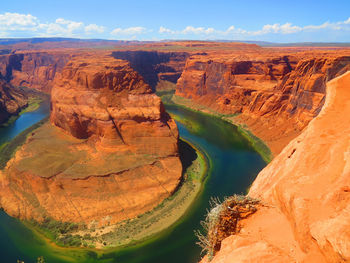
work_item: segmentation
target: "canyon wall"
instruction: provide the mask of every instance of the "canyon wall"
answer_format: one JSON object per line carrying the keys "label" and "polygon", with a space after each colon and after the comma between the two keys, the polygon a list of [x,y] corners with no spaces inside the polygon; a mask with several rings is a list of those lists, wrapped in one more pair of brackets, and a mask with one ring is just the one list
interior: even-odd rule
{"label": "canyon wall", "polygon": [[[327,94],[324,105],[317,117],[313,119],[301,134],[289,143],[275,159],[258,175],[249,192],[249,196],[260,199],[261,204],[256,213],[240,222],[240,232],[223,240],[220,250],[210,262],[214,263],[237,262],[338,262],[350,262],[350,157],[349,153],[350,149],[350,71],[327,83]],[[329,79],[342,67],[327,70]],[[303,67],[305,73],[311,66],[303,62],[299,64],[300,71]],[[317,91],[325,92],[325,86],[319,85],[322,89]],[[207,256],[202,262],[208,262]],[[336,59],[339,63],[344,59]],[[310,84],[315,81],[311,77]],[[325,67],[321,63],[320,68]],[[321,78],[323,84],[323,74]]]}
{"label": "canyon wall", "polygon": [[0,76],[14,86],[24,86],[36,89],[44,92],[49,93],[52,87],[53,81],[56,74],[61,72],[64,66],[71,56],[69,52],[53,51],[52,52],[46,51],[24,51],[3,55],[0,56]]}
{"label": "canyon wall", "polygon": [[154,51],[132,50],[127,51],[116,51],[112,52],[112,56],[118,59],[123,59],[129,61],[131,66],[142,75],[146,82],[154,89],[159,81],[162,80],[168,81],[174,83],[176,83],[182,72],[184,68],[186,60],[189,56],[189,54],[185,52],[166,52]]}
{"label": "canyon wall", "polygon": [[178,156],[178,131],[175,123],[165,111],[161,101],[138,73],[131,68],[128,62],[105,56],[86,55],[77,57],[67,63],[60,75],[55,77],[52,99],[51,124],[47,123],[33,132],[0,174],[1,186],[0,205],[9,215],[23,219],[34,219],[39,221],[47,217],[66,222],[83,222],[87,224],[108,225],[136,216],[152,209],[175,191],[181,180],[182,166]]}
{"label": "canyon wall", "polygon": [[23,91],[18,88],[16,88],[12,86],[5,81],[1,79],[0,80],[0,124],[4,123],[5,122],[13,115],[15,115],[19,113],[21,109],[27,106],[27,97]]}
{"label": "canyon wall", "polygon": [[325,82],[341,74],[350,69],[350,56],[333,54],[329,57],[316,54],[304,54],[296,53],[292,55],[270,54],[265,50],[255,55],[242,55],[241,53],[228,55],[213,54],[205,56],[192,56],[188,59],[183,73],[177,83],[176,95],[190,99],[195,103],[205,106],[221,114],[240,114],[234,118],[234,122],[246,125],[257,136],[266,142],[274,155],[278,154],[289,141],[297,136],[319,112],[324,102],[325,94]]}

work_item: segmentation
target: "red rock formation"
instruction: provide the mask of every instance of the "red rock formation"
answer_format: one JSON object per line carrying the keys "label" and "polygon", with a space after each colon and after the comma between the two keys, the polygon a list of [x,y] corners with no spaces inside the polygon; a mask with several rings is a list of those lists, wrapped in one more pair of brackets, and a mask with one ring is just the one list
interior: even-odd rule
{"label": "red rock formation", "polygon": [[62,221],[93,223],[104,225],[133,217],[150,210],[175,191],[181,179],[181,164],[177,150],[178,132],[175,123],[164,110],[160,98],[153,94],[149,85],[145,84],[141,76],[130,67],[128,62],[109,57],[97,56],[77,57],[68,63],[63,70],[60,78],[56,78],[52,94],[51,125],[47,124],[35,131],[7,165],[1,176],[1,205],[10,215],[24,219],[32,218],[39,220],[46,216]]}
{"label": "red rock formation", "polygon": [[[350,74],[349,72],[327,83],[327,95],[324,106],[318,116],[310,122],[306,129],[298,137],[291,141],[275,159],[260,173],[249,191],[249,195],[260,199],[263,205],[257,212],[247,219],[241,222],[242,228],[239,234],[228,237],[221,243],[221,249],[215,256],[211,263],[241,262],[350,262],[350,256],[350,168],[350,129],[349,125],[350,107]],[[201,262],[207,262],[206,258]]]}
{"label": "red rock formation", "polygon": [[21,109],[27,105],[27,97],[24,93],[24,92],[19,89],[14,87],[7,83],[3,80],[0,79],[0,124],[1,124],[8,120],[8,119],[11,115],[15,115],[18,114]]}
{"label": "red rock formation", "polygon": [[161,80],[170,81],[168,82],[176,83],[182,72],[184,68],[186,59],[190,55],[186,52],[164,52],[154,51],[132,50],[127,51],[116,51],[112,52],[112,56],[118,59],[128,60],[133,68],[139,72],[143,77],[148,84],[155,88],[158,82]]}
{"label": "red rock formation", "polygon": [[350,68],[350,57],[334,54],[327,58],[308,54],[305,59],[300,58],[301,55],[297,53],[292,56],[283,56],[265,51],[255,56],[238,54],[224,55],[213,54],[206,56],[193,56],[187,60],[185,69],[177,84],[176,95],[191,99],[196,103],[206,106],[220,113],[229,114],[241,113],[235,120],[236,122],[246,124],[255,134],[266,142],[274,154],[278,154],[289,141],[300,133],[313,117],[317,115],[323,105],[325,94],[325,82],[343,73]]}
{"label": "red rock formation", "polygon": [[24,86],[36,89],[40,91],[50,92],[55,75],[62,71],[63,67],[71,56],[69,53],[57,52],[44,52],[25,51],[21,52],[0,56],[0,74],[10,83],[15,86]]}

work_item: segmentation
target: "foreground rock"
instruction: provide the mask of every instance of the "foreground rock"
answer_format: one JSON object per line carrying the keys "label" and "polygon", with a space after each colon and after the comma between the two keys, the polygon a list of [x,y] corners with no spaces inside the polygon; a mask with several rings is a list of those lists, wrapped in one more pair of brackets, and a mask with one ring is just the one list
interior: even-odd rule
{"label": "foreground rock", "polygon": [[[291,141],[275,159],[258,175],[249,192],[249,196],[260,199],[262,204],[256,213],[241,222],[242,228],[240,232],[225,239],[221,244],[221,250],[213,257],[212,263],[239,262],[350,262],[350,256],[350,157],[349,153],[350,145],[350,89],[350,74],[349,72],[327,83],[327,96],[323,107],[319,115],[314,119],[310,123],[300,136]],[[201,262],[208,262],[207,257]]]}
{"label": "foreground rock", "polygon": [[92,225],[109,225],[133,217],[150,210],[175,191],[180,181],[182,170],[177,148],[178,134],[176,124],[164,110],[161,101],[137,73],[124,61],[102,56],[86,56],[70,61],[63,70],[61,78],[56,78],[52,94],[51,124],[45,124],[30,136],[1,174],[1,205],[9,215],[23,219],[41,220],[46,217],[65,222],[82,222]]}
{"label": "foreground rock", "polygon": [[20,110],[26,106],[27,106],[27,97],[24,93],[23,91],[18,88],[16,88],[11,85],[0,79],[0,124],[1,124],[7,121],[11,116],[16,115],[20,112]]}

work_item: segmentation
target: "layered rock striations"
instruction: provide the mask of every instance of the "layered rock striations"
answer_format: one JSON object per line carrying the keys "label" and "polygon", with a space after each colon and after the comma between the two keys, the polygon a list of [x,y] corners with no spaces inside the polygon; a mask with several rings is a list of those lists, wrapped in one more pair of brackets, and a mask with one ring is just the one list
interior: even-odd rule
{"label": "layered rock striations", "polygon": [[5,122],[13,115],[17,115],[20,111],[20,110],[26,106],[27,106],[27,97],[23,91],[17,88],[16,88],[9,84],[5,81],[1,79],[0,80],[0,124],[4,123]]}
{"label": "layered rock striations", "polygon": [[[222,242],[220,251],[213,258],[212,263],[241,262],[350,262],[350,256],[350,154],[350,129],[349,125],[350,107],[350,73],[348,72],[327,83],[327,94],[324,105],[317,117],[313,119],[301,134],[289,143],[277,157],[258,175],[249,192],[249,196],[259,199],[261,204],[257,212],[246,219],[241,221],[240,232],[227,238]],[[328,70],[329,78],[337,71]],[[202,261],[207,262],[207,258]]]}
{"label": "layered rock striations", "polygon": [[185,52],[171,52],[173,51],[165,52],[156,51],[136,50],[128,50],[126,51],[116,51],[112,52],[112,56],[118,59],[123,59],[129,61],[131,66],[141,74],[145,80],[152,88],[156,88],[158,81],[168,81],[174,83],[176,83],[182,72],[184,68],[186,60],[189,56],[189,53]]}
{"label": "layered rock striations", "polygon": [[15,86],[25,86],[49,93],[52,87],[55,75],[60,73],[71,56],[70,52],[54,51],[21,51],[19,52],[14,52],[10,54],[0,56],[0,75],[8,82]]}
{"label": "layered rock striations", "polygon": [[64,68],[60,77],[56,77],[52,95],[51,124],[46,124],[32,133],[25,143],[1,173],[1,205],[7,213],[18,218],[42,220],[45,216],[60,221],[79,222],[102,225],[112,224],[138,215],[152,209],[175,191],[181,179],[182,167],[178,155],[178,131],[175,123],[165,111],[160,98],[155,95],[140,75],[131,68],[128,62],[104,56],[86,56],[73,59]]}
{"label": "layered rock striations", "polygon": [[265,141],[276,156],[288,142],[302,131],[313,117],[318,114],[324,102],[326,82],[350,69],[350,56],[333,53],[327,57],[320,54],[303,54],[297,53],[284,55],[273,53],[269,54],[265,49],[255,55],[245,55],[240,53],[228,55],[213,54],[205,56],[193,56],[188,59],[183,73],[177,83],[176,95],[187,98],[196,103],[202,105],[224,114],[240,114],[233,120],[237,123],[244,123],[256,135]]}

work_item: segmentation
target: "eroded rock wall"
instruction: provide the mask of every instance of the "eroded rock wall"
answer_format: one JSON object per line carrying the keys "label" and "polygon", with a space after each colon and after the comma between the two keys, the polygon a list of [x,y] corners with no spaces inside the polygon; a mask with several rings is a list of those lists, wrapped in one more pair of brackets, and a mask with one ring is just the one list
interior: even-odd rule
{"label": "eroded rock wall", "polygon": [[0,74],[5,80],[15,86],[24,86],[36,89],[48,93],[51,91],[55,75],[60,73],[64,66],[71,56],[68,52],[57,52],[24,51],[0,56]]}
{"label": "eroded rock wall", "polygon": [[5,81],[0,79],[0,124],[4,123],[5,122],[13,115],[15,115],[19,113],[21,109],[27,105],[27,97],[22,90],[19,89],[12,86]]}
{"label": "eroded rock wall", "polygon": [[323,105],[325,97],[325,82],[341,74],[350,69],[350,56],[312,57],[302,58],[300,54],[295,56],[267,56],[253,57],[248,60],[239,56],[193,56],[187,60],[185,70],[178,81],[176,95],[190,99],[196,103],[206,106],[220,113],[229,114],[240,114],[234,121],[248,126],[254,134],[266,142],[271,149],[274,155],[278,154],[289,141],[297,136],[319,112]]}

